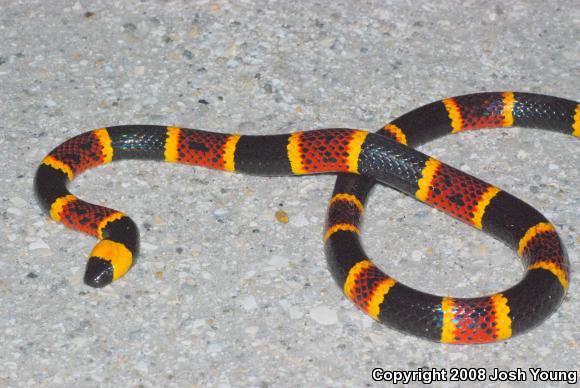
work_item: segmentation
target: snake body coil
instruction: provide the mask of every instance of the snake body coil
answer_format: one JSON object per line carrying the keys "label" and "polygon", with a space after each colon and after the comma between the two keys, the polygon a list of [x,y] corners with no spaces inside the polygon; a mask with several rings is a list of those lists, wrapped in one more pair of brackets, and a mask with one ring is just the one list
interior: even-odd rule
{"label": "snake body coil", "polygon": [[[122,212],[86,202],[72,195],[66,188],[67,182],[89,168],[121,159],[146,159],[189,164],[227,171],[261,175],[299,175],[321,173],[340,173],[330,204],[324,238],[329,266],[334,277],[345,293],[359,308],[377,320],[399,330],[432,340],[449,343],[480,343],[501,340],[525,331],[536,325],[557,309],[565,294],[569,280],[568,263],[564,249],[552,224],[533,208],[502,190],[453,168],[411,148],[449,133],[482,128],[519,126],[540,128],[580,136],[580,103],[559,98],[526,93],[504,92],[474,94],[447,99],[424,106],[398,118],[374,134],[359,130],[340,128],[298,132],[286,135],[256,136],[217,133],[174,127],[136,125],[102,128],[81,134],[64,142],[46,156],[39,167],[35,179],[35,189],[42,206],[54,219],[73,229],[93,235],[100,240],[91,253],[85,275],[85,282],[92,287],[102,287],[123,276],[134,263],[139,247],[138,231],[134,222]],[[375,180],[388,185],[492,235],[517,251],[527,269],[524,278],[510,289],[489,296],[474,298],[440,297],[423,293],[401,284],[377,268],[364,252],[359,239],[359,227],[367,195]]]}

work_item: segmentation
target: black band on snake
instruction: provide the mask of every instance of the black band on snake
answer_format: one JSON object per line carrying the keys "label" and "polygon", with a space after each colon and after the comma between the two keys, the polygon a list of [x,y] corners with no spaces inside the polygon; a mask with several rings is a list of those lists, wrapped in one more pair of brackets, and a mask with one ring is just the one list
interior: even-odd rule
{"label": "black band on snake", "polygon": [[[580,103],[545,95],[511,92],[468,94],[431,103],[401,116],[374,134],[355,129],[336,128],[297,132],[285,135],[255,136],[216,133],[175,127],[136,125],[102,128],[81,134],[62,143],[44,158],[36,173],[35,190],[42,206],[52,218],[68,227],[95,236],[100,240],[91,253],[85,274],[85,282],[92,287],[103,287],[124,275],[134,263],[139,251],[138,231],[134,222],[122,212],[85,202],[71,194],[66,187],[68,182],[87,169],[120,159],[143,159],[182,163],[234,172],[274,176],[326,173],[340,173],[330,204],[324,238],[329,268],[348,298],[371,317],[395,329],[431,340],[449,343],[482,343],[502,340],[534,327],[555,311],[563,299],[569,282],[569,268],[565,251],[553,225],[537,211],[525,203],[500,189],[464,173],[411,148],[447,134],[473,129],[514,126],[539,128],[580,136]],[[513,287],[492,295],[474,298],[455,298],[430,295],[403,285],[377,268],[364,252],[359,239],[361,219],[367,195],[375,181],[388,185],[487,233],[502,241],[518,253],[526,269],[523,279]]]}

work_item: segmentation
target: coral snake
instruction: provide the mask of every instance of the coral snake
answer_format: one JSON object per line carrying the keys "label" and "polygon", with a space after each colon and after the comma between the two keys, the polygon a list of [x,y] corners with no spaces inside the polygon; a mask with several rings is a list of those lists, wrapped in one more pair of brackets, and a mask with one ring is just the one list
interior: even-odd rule
{"label": "coral snake", "polygon": [[[257,136],[216,133],[184,128],[144,125],[115,126],[86,132],[63,142],[44,158],[35,175],[35,191],[43,208],[50,213],[51,218],[70,228],[95,236],[100,240],[90,254],[84,279],[91,287],[103,287],[123,276],[135,262],[139,248],[138,230],[134,222],[122,212],[82,201],[67,190],[67,183],[87,169],[120,159],[146,159],[189,164],[227,171],[272,176],[324,173],[351,173],[339,175],[330,203],[324,237],[326,255],[331,273],[349,299],[371,317],[395,329],[431,340],[447,343],[482,343],[502,340],[534,327],[556,310],[564,298],[569,281],[569,265],[564,248],[552,224],[532,207],[502,190],[460,171],[411,148],[447,134],[482,128],[505,127],[533,127],[580,136],[580,103],[546,95],[512,92],[493,92],[467,95],[441,100],[416,109],[392,121],[375,134],[355,129],[336,128],[304,131],[281,135]],[[406,286],[381,271],[364,252],[359,239],[361,221],[367,195],[376,181],[388,185],[493,236],[517,251],[526,270],[520,282],[507,290],[487,296],[471,298],[441,297],[424,293]]]}

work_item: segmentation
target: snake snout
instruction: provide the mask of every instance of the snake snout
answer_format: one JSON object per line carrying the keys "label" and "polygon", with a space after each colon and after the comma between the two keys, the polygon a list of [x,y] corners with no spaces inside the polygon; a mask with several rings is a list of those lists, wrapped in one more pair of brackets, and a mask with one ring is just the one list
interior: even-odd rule
{"label": "snake snout", "polygon": [[84,277],[84,282],[89,286],[96,288],[101,288],[106,286],[110,284],[113,280],[114,270],[113,266],[111,262],[98,257],[92,256],[88,260]]}

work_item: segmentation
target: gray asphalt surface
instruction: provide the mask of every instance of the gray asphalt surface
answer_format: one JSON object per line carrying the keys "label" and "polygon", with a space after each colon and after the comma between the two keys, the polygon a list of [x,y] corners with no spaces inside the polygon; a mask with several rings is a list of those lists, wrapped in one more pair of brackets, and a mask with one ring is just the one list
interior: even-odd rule
{"label": "gray asphalt surface", "polygon": [[[35,168],[47,152],[66,139],[88,129],[121,124],[162,124],[247,134],[267,134],[334,126],[376,130],[392,118],[437,99],[479,91],[506,90],[531,91],[580,100],[580,8],[576,1],[337,1],[333,2],[233,1],[18,1],[0,1],[0,148],[4,167],[0,169],[1,231],[3,245],[0,255],[0,387],[160,387],[388,386],[388,382],[372,382],[372,368],[405,371],[460,368],[485,368],[487,376],[482,382],[446,381],[433,386],[570,386],[563,382],[533,382],[530,368],[578,372],[580,343],[579,224],[579,141],[562,135],[518,128],[465,133],[434,141],[421,150],[505,189],[538,208],[556,225],[568,250],[574,271],[568,296],[559,310],[536,330],[501,343],[478,346],[446,346],[405,335],[379,325],[348,302],[329,274],[322,249],[322,227],[334,177],[268,178],[234,175],[176,165],[140,161],[120,162],[87,172],[72,183],[71,190],[81,198],[125,211],[140,225],[142,242],[141,260],[124,279],[105,289],[93,290],[81,283],[86,259],[95,241],[48,220],[36,203],[31,186]],[[363,240],[368,251],[387,273],[422,291],[472,297],[501,290],[517,282],[523,272],[514,253],[496,241],[385,187],[374,190],[367,212]],[[522,368],[527,382],[490,382],[495,367],[501,372]],[[283,209],[290,222],[280,223],[274,214]]]}

